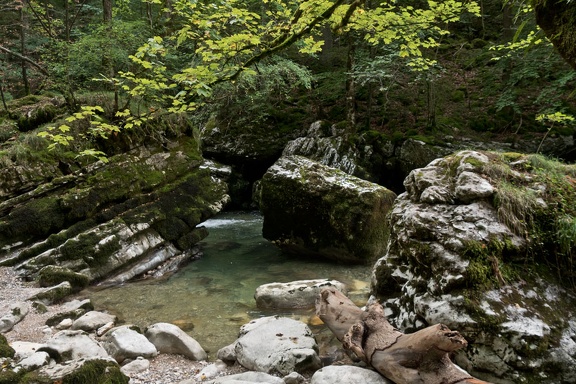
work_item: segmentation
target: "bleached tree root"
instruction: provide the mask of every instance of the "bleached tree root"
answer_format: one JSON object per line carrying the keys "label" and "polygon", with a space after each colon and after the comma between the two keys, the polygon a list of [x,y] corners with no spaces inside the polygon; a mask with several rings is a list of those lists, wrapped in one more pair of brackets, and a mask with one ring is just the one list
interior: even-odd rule
{"label": "bleached tree root", "polygon": [[366,311],[359,308],[337,289],[329,287],[322,290],[316,304],[316,311],[320,318],[343,344],[344,348],[352,352],[387,378],[398,384],[487,384],[487,382],[474,378],[450,360],[449,354],[466,346],[468,342],[458,332],[452,331],[442,324],[434,325],[411,334],[405,334],[392,327],[385,317],[382,306],[378,304],[371,304]]}

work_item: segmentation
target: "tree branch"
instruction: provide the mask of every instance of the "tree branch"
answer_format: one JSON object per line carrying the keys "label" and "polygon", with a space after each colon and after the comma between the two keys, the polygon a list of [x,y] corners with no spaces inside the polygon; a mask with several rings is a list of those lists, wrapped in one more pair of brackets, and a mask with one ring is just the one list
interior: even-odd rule
{"label": "tree branch", "polygon": [[43,74],[47,76],[49,76],[50,75],[48,71],[39,64],[29,58],[11,50],[1,45],[0,46],[0,51],[2,51],[10,55],[12,55],[20,59],[25,61],[30,64],[36,68]]}

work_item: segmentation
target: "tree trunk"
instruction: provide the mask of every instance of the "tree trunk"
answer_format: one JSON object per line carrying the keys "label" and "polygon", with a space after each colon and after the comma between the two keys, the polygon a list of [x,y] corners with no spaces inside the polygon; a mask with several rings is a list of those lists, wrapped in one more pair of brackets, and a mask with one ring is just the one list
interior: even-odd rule
{"label": "tree trunk", "polygon": [[[25,57],[27,55],[26,48],[26,27],[27,21],[25,15],[24,9],[20,7],[20,28],[21,56]],[[21,62],[21,70],[24,89],[25,96],[30,94],[30,85],[27,72],[27,64],[26,60],[22,59]]]}
{"label": "tree trunk", "polygon": [[359,358],[369,364],[384,376],[398,384],[486,384],[488,383],[474,378],[450,361],[449,354],[466,346],[467,342],[459,333],[448,329],[445,325],[437,324],[411,334],[404,334],[391,326],[385,317],[382,306],[378,304],[372,304],[364,311],[357,307],[344,295],[334,288],[325,288],[321,293],[316,304],[317,314],[343,344],[345,349],[354,353]]}
{"label": "tree trunk", "polygon": [[533,3],[536,17],[536,21],[564,59],[576,70],[576,32],[576,2],[566,1],[555,1],[535,0]]}

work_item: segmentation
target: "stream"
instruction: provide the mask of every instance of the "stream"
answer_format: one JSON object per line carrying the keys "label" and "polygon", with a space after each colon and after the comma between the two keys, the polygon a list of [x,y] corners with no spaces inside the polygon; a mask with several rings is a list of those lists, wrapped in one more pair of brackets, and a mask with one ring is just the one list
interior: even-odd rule
{"label": "stream", "polygon": [[200,243],[204,255],[200,259],[192,262],[168,278],[161,280],[145,280],[107,289],[86,291],[97,310],[106,310],[118,316],[121,323],[135,324],[142,328],[157,322],[169,322],[177,325],[197,340],[214,360],[217,350],[231,343],[236,339],[241,325],[255,318],[277,314],[294,318],[310,324],[316,333],[322,332],[323,327],[315,326],[314,310],[265,311],[257,308],[253,297],[257,286],[268,283],[321,278],[336,279],[348,285],[350,297],[359,305],[363,305],[368,297],[371,266],[352,266],[305,259],[283,254],[272,244],[262,237],[262,218],[258,212],[229,212],[220,214],[201,224],[209,229],[209,236]]}

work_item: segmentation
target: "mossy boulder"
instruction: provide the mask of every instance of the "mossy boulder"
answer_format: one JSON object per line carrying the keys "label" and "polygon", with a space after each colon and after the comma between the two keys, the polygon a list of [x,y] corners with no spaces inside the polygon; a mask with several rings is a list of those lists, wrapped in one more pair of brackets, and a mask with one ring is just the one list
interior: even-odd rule
{"label": "mossy boulder", "polygon": [[53,265],[49,265],[44,267],[39,271],[38,282],[41,287],[48,287],[56,285],[66,281],[70,283],[73,292],[77,292],[87,287],[89,283],[89,277],[81,273],[78,273],[64,267]]}
{"label": "mossy boulder", "polygon": [[366,263],[383,254],[387,238],[388,230],[385,219],[396,195],[385,188],[347,174],[339,170],[328,167],[300,156],[281,157],[265,174],[261,182],[260,207],[264,217],[263,236],[286,251],[319,256],[334,260],[349,262]]}
{"label": "mossy boulder", "polygon": [[390,239],[386,254],[374,265],[372,289],[388,309],[390,323],[405,331],[412,331],[439,323],[461,332],[469,342],[469,347],[456,355],[456,362],[475,376],[491,382],[551,383],[576,381],[576,344],[570,337],[576,330],[573,310],[576,306],[574,257],[576,241],[576,190],[574,186],[576,167],[550,160],[538,155],[469,151],[462,151],[433,161],[424,168],[413,170],[405,180],[406,192],[397,197],[390,214]]}

